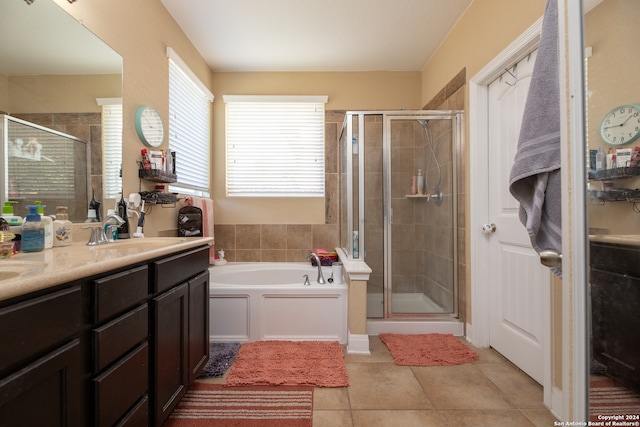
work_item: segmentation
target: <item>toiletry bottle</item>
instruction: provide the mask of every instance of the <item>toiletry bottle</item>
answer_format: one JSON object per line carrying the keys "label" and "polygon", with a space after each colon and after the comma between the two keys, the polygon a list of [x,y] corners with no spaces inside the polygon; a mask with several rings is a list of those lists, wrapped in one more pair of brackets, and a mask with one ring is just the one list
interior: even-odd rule
{"label": "toiletry bottle", "polygon": [[10,226],[21,226],[23,222],[23,218],[14,214],[13,207],[10,203],[17,203],[10,201],[6,201],[2,209],[2,218],[4,218]]}
{"label": "toiletry bottle", "polygon": [[117,231],[119,239],[126,239],[130,237],[129,225],[127,211],[127,203],[122,195],[118,204],[118,214],[125,222],[119,227]]}
{"label": "toiletry bottle", "polygon": [[418,169],[417,182],[417,194],[419,195],[423,195],[424,193],[424,178],[421,169]]}
{"label": "toiletry bottle", "polygon": [[609,149],[606,155],[605,166],[607,170],[609,170],[615,168],[615,155],[612,148],[609,148]]}
{"label": "toiletry bottle", "polygon": [[605,155],[603,147],[599,147],[596,156],[596,171],[601,171],[606,169],[606,155]]}
{"label": "toiletry bottle", "polygon": [[71,245],[72,241],[72,223],[68,219],[67,206],[57,206],[56,208],[57,210],[56,219],[53,223],[54,236],[53,243],[53,247],[67,246]]}
{"label": "toiletry bottle", "polygon": [[44,248],[49,249],[53,247],[53,219],[49,216],[45,215],[44,211],[45,205],[42,205],[41,201],[35,201],[36,206],[38,206],[38,212],[41,217],[41,221],[44,227],[45,233],[45,237]]}
{"label": "toiletry bottle", "polygon": [[44,250],[45,230],[41,221],[41,217],[38,212],[38,206],[34,205],[28,205],[29,213],[25,216],[25,221],[22,227],[22,252],[40,252]]}

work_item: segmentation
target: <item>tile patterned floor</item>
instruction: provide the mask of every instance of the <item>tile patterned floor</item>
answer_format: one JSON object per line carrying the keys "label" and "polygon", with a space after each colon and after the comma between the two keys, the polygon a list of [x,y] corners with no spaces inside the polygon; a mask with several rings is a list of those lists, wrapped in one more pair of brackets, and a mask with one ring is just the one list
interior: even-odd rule
{"label": "tile patterned floor", "polygon": [[[313,427],[394,427],[489,426],[496,427],[553,426],[556,419],[543,404],[543,392],[542,387],[492,349],[476,349],[480,357],[477,362],[449,367],[416,367],[396,366],[387,348],[375,335],[370,340],[371,356],[346,355],[345,359],[351,385],[343,388],[315,388]],[[224,378],[205,380],[224,383]]]}

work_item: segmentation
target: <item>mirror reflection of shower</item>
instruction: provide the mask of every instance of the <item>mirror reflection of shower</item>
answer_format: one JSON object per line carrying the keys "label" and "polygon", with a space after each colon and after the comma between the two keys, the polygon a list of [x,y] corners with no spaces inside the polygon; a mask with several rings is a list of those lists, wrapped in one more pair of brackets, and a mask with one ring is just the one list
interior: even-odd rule
{"label": "mirror reflection of shower", "polygon": [[[442,171],[437,155],[437,150],[429,124],[429,120],[417,120],[418,124],[423,128],[426,136],[429,147],[429,158],[425,173],[425,182],[424,187],[429,200],[433,200],[438,207],[442,204],[442,192],[441,188],[442,176]],[[430,189],[430,177],[431,168],[434,162],[436,170],[437,177],[435,185]]]}

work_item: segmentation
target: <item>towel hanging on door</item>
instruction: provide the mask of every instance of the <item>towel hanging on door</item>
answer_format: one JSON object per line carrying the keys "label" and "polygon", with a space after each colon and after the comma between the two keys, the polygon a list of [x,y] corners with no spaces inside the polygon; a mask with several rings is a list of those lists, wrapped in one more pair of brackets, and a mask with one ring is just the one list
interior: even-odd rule
{"label": "towel hanging on door", "polygon": [[[561,187],[560,170],[561,166],[560,139],[560,113],[558,63],[558,55],[557,0],[547,0],[544,14],[539,48],[532,75],[524,111],[515,160],[510,174],[509,189],[511,193],[520,203],[519,218],[529,234],[533,248],[539,253],[547,248],[562,253],[561,228]],[[557,276],[561,277],[561,265],[550,268]]]}

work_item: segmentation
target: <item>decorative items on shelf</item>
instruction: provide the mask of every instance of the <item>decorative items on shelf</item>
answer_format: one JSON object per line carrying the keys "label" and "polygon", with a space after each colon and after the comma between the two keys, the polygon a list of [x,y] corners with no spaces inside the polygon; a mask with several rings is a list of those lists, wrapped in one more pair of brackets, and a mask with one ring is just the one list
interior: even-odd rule
{"label": "decorative items on shelf", "polygon": [[176,152],[169,150],[166,154],[164,150],[149,150],[144,147],[141,151],[141,161],[139,161],[139,178],[162,183],[172,183],[177,181],[177,177],[175,171]]}

